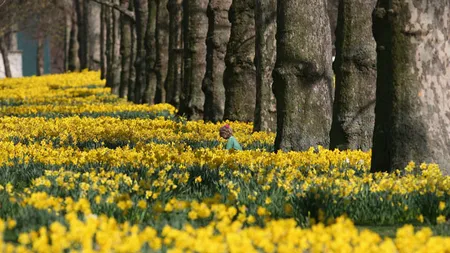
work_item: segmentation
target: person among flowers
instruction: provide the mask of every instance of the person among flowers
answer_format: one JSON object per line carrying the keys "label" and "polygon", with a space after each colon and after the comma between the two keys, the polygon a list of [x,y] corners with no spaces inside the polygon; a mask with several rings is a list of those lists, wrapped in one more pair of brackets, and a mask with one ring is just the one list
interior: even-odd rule
{"label": "person among flowers", "polygon": [[219,130],[220,137],[221,137],[228,140],[226,145],[226,149],[229,150],[242,150],[242,147],[233,135],[233,132],[231,127],[227,124],[226,125],[221,127]]}

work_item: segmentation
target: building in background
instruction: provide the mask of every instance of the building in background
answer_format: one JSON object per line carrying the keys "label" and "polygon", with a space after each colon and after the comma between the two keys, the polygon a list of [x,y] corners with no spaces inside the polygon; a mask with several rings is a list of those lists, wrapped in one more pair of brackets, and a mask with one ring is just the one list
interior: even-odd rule
{"label": "building in background", "polygon": [[[22,65],[23,71],[23,76],[32,76],[37,74],[37,41],[32,36],[25,32],[18,32],[18,47],[22,52],[22,57],[23,61]],[[45,40],[44,47],[44,74],[48,74],[51,73],[50,64],[50,53],[48,40]]]}

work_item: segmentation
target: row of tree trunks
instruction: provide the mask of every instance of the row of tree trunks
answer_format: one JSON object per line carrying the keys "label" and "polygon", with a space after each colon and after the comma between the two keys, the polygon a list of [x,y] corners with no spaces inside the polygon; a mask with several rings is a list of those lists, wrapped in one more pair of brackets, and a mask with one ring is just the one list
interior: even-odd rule
{"label": "row of tree trunks", "polygon": [[232,24],[230,38],[227,47],[227,51],[225,60],[226,64],[223,81],[225,89],[225,105],[224,120],[238,120],[246,122],[253,122],[254,118],[255,105],[256,101],[256,69],[254,64],[255,52],[255,17],[254,13],[255,5],[255,0],[242,0],[238,1],[233,1],[229,13],[229,19]]}
{"label": "row of tree trunks", "polygon": [[223,74],[225,70],[225,58],[227,46],[229,40],[231,27],[228,16],[228,12],[231,5],[232,0],[210,0],[208,6],[207,14],[208,18],[208,31],[206,43],[207,47],[206,70],[205,77],[202,84],[202,91],[204,92],[205,98],[203,113],[204,113],[203,117],[205,121],[217,122],[222,120],[224,115],[225,99],[225,90],[223,82]]}
{"label": "row of tree trunks", "polygon": [[203,118],[203,109],[205,97],[202,91],[202,82],[204,78],[206,70],[206,41],[208,29],[208,24],[207,9],[209,1],[207,0],[184,0],[183,7],[183,13],[184,23],[183,27],[184,35],[184,85],[180,109],[180,113],[186,115],[188,119],[198,120]]}
{"label": "row of tree trunks", "polygon": [[[450,7],[446,1],[427,1],[412,4],[407,0],[329,0],[316,1],[276,0],[133,0],[134,16],[128,20],[123,9],[131,10],[127,0],[105,0],[108,7],[102,10],[105,25],[104,36],[107,67],[102,70],[112,91],[137,103],[154,103],[169,102],[190,119],[202,119],[215,122],[225,119],[253,122],[256,131],[277,131],[275,150],[305,150],[320,145],[331,148],[373,150],[372,171],[389,171],[402,168],[411,160],[437,163],[450,170],[450,103],[445,103],[450,95],[450,71],[448,67]],[[93,65],[92,56],[82,60],[80,51],[91,52],[89,47],[78,49],[81,36],[92,22],[86,18],[94,6],[89,5],[90,0],[74,0],[84,4],[79,19],[72,16],[68,55],[68,69],[79,70],[84,64]],[[335,49],[336,59],[333,65],[336,79],[334,91],[332,80],[332,35],[327,9],[327,2],[335,5],[328,7],[332,27],[337,20]],[[122,14],[119,38],[119,10]],[[115,79],[121,69],[121,80]]]}
{"label": "row of tree trunks", "polygon": [[276,0],[256,0],[255,13],[256,36],[255,43],[256,88],[256,97],[254,123],[254,131],[276,131],[276,102],[275,97],[272,91],[272,82],[273,84],[272,73],[276,59],[276,30],[277,4]]}

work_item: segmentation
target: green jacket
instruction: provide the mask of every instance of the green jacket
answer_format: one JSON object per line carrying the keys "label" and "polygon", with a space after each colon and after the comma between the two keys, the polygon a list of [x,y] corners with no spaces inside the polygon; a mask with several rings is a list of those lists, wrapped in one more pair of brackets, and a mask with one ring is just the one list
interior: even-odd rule
{"label": "green jacket", "polygon": [[226,145],[226,149],[229,150],[233,149],[236,150],[242,150],[242,148],[240,144],[238,142],[234,136],[231,136],[228,140]]}

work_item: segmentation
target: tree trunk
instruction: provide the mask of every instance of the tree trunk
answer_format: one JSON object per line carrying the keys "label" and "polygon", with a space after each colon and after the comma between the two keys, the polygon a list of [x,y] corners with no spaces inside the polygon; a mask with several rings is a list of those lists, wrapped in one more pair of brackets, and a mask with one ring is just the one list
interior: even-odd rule
{"label": "tree trunk", "polygon": [[[137,52],[137,43],[136,30],[136,26],[133,22],[131,25],[131,55],[130,59],[131,59],[130,69],[130,73],[128,91],[128,101],[134,101],[134,94],[136,79],[136,69],[135,65]],[[130,10],[134,11],[134,5],[132,4],[131,3]]]}
{"label": "tree trunk", "polygon": [[[121,80],[120,84],[119,97],[123,98],[127,97],[130,78],[131,62],[132,45],[131,38],[132,34],[131,29],[131,20],[125,15],[121,14],[121,41],[120,45],[121,63],[122,63],[121,68]],[[121,0],[120,4],[124,8],[129,9],[130,4],[130,0]]]}
{"label": "tree trunk", "polygon": [[142,88],[147,84],[146,77],[146,59],[145,40],[145,36],[148,23],[148,0],[134,0],[134,4],[136,16],[136,24],[137,50],[135,66],[136,70],[136,81],[134,89],[134,102],[138,104],[142,103],[142,99],[143,95],[142,92]]}
{"label": "tree trunk", "polygon": [[[112,47],[113,52],[112,53],[112,70],[111,68],[112,76],[112,88],[111,90],[112,94],[119,95],[120,86],[121,78],[120,74],[121,72],[121,68],[120,45],[120,12],[115,9],[111,9],[113,18],[112,19],[113,24]],[[113,0],[115,4],[120,4],[119,0]]]}
{"label": "tree trunk", "polygon": [[113,54],[114,50],[113,48],[114,44],[113,35],[114,34],[113,29],[113,12],[112,8],[108,7],[105,8],[106,32],[106,74],[107,72],[106,79],[106,87],[108,87],[112,88],[113,84],[113,80],[114,74],[112,70],[113,66]]}
{"label": "tree trunk", "polygon": [[43,34],[41,33],[39,33],[37,40],[36,62],[36,75],[38,76],[42,76],[44,73],[44,41]]}
{"label": "tree trunk", "polygon": [[80,67],[80,65],[78,53],[79,48],[78,39],[78,32],[77,15],[75,11],[72,11],[71,26],[70,34],[69,49],[69,54],[68,65],[69,71],[73,72],[75,71],[79,71]]}
{"label": "tree trunk", "polygon": [[275,150],[307,150],[311,147],[321,146],[328,147],[331,122],[333,92],[332,87],[331,50],[331,36],[328,17],[324,1],[311,1],[299,4],[298,0],[278,0],[277,31],[277,59],[273,74],[274,82],[273,87],[277,102],[277,133],[275,143]]}
{"label": "tree trunk", "polygon": [[100,34],[100,58],[101,78],[102,80],[106,78],[107,75],[106,70],[107,72],[106,64],[107,66],[106,53],[106,26],[106,10],[107,6],[102,5],[101,8],[101,12],[100,17],[101,15]]}
{"label": "tree trunk", "polygon": [[371,171],[393,171],[397,169],[402,169],[412,160],[418,163],[438,163],[445,174],[450,174],[450,70],[449,66],[450,58],[450,5],[449,1],[424,0],[413,4],[409,1],[403,0],[379,0],[373,14],[373,30],[377,45],[377,62],[378,74],[377,78],[376,113]]}
{"label": "tree trunk", "polygon": [[88,45],[88,68],[91,70],[100,70],[101,56],[100,47],[101,25],[101,20],[100,16],[101,10],[101,5],[91,0],[89,0],[88,3],[89,4],[88,9],[87,21]]}
{"label": "tree trunk", "polygon": [[156,58],[156,43],[155,39],[156,23],[156,0],[150,0],[148,4],[148,22],[145,37],[146,63],[146,84],[144,88],[143,99],[142,103],[153,104],[155,96],[157,82],[155,70]]}
{"label": "tree trunk", "polygon": [[86,26],[86,17],[85,12],[88,5],[86,2],[90,0],[75,0],[75,9],[77,17],[78,31],[78,38],[79,48],[78,52],[80,63],[80,67],[81,69],[85,69],[89,66],[87,64],[88,54],[87,50],[88,44],[88,42]]}
{"label": "tree trunk", "polygon": [[182,35],[182,0],[168,0],[168,4],[167,6],[169,13],[170,26],[169,35],[169,54],[168,71],[165,83],[166,95],[166,102],[168,102],[177,108],[179,108],[180,104],[180,97],[182,85],[182,77],[183,55],[182,42],[183,44]]}
{"label": "tree trunk", "polygon": [[167,74],[168,60],[168,55],[169,33],[169,14],[167,8],[166,8],[168,0],[156,0],[156,28],[155,32],[156,54],[156,58],[155,69],[157,84],[156,86],[155,103],[165,103],[166,93],[164,83]]}
{"label": "tree trunk", "polygon": [[255,50],[256,82],[256,99],[254,125],[254,131],[276,131],[276,100],[272,90],[273,79],[272,74],[276,59],[276,11],[277,5],[276,0],[256,0],[255,13],[256,37],[255,41],[256,45]]}
{"label": "tree trunk", "polygon": [[338,16],[338,8],[340,0],[327,0],[327,10],[330,22],[331,33],[332,39],[333,52],[333,56],[335,56],[336,52],[336,50],[334,46],[335,45],[336,37],[336,31]]}
{"label": "tree trunk", "polygon": [[70,15],[66,15],[65,19],[64,38],[64,72],[68,72],[69,70],[69,51],[70,39],[71,23],[71,19]]}
{"label": "tree trunk", "polygon": [[10,78],[12,77],[11,68],[8,55],[8,51],[6,43],[4,37],[1,37],[0,35],[0,52],[1,56],[2,56],[5,73],[5,77]]}
{"label": "tree trunk", "polygon": [[206,70],[206,41],[208,30],[208,19],[207,14],[208,0],[185,0],[183,6],[183,19],[184,35],[184,85],[180,113],[186,115],[188,119],[195,120],[203,119],[203,111],[205,96],[202,90],[202,83]]}
{"label": "tree trunk", "polygon": [[208,13],[207,11],[209,22],[208,33],[206,41],[207,47],[206,70],[202,85],[202,89],[205,95],[204,112],[204,120],[207,121],[217,122],[223,119],[225,103],[225,90],[223,82],[223,75],[225,68],[225,58],[228,41],[230,36],[231,24],[228,18],[228,12],[232,2],[232,0],[209,0]]}
{"label": "tree trunk", "polygon": [[255,109],[256,97],[256,70],[254,65],[255,49],[255,29],[254,10],[255,0],[234,0],[231,6],[229,14],[229,19],[232,24],[230,38],[225,59],[226,65],[226,69],[224,73],[225,101],[225,106],[224,119],[229,120],[235,120],[247,122],[253,122]]}
{"label": "tree trunk", "polygon": [[342,150],[349,149],[361,149],[365,151],[369,150],[372,146],[372,140],[375,117],[374,108],[375,104],[376,82],[376,46],[372,34],[371,27],[372,25],[371,16],[376,0],[341,0],[339,6],[339,10],[336,39],[336,58],[334,64],[334,72],[336,76],[336,85],[335,98],[333,108],[333,120],[330,135],[330,148],[337,148]]}

